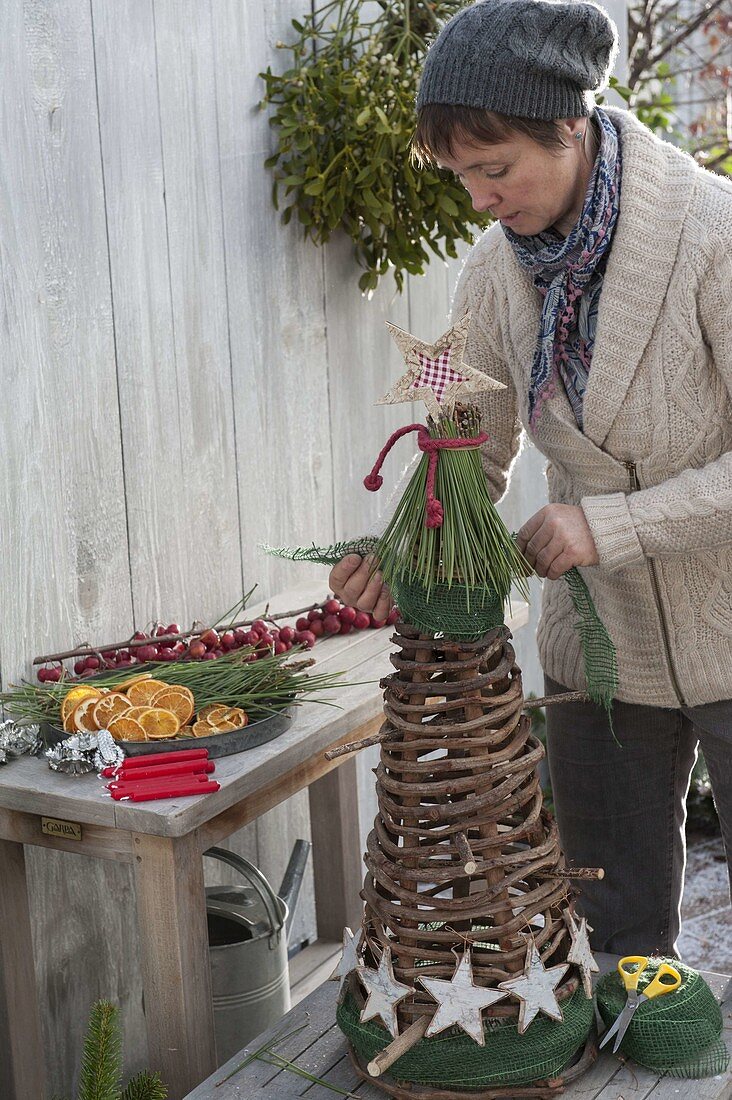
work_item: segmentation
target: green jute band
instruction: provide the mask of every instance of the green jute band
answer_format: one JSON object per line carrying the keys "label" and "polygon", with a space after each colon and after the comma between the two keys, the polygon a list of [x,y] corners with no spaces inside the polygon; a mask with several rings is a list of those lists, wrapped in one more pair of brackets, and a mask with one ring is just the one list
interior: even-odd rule
{"label": "green jute band", "polygon": [[[440,633],[454,640],[473,641],[504,621],[503,601],[493,592],[486,589],[466,589],[465,585],[437,583],[428,590],[405,579],[392,586],[392,594],[405,620],[425,633]],[[612,703],[618,688],[617,656],[615,648],[599,616],[584,579],[577,568],[572,568],[564,574],[578,621],[587,691],[591,700],[605,709],[612,730]],[[333,566],[349,554],[379,556],[379,541],[377,537],[366,536],[325,547],[274,548],[266,545],[261,548],[271,555],[296,561],[306,561]]]}
{"label": "green jute band", "polygon": [[[480,1046],[459,1028],[451,1028],[433,1038],[420,1040],[388,1070],[394,1078],[422,1085],[481,1090],[491,1085],[526,1085],[559,1075],[585,1045],[593,1023],[594,1012],[592,999],[588,999],[581,986],[570,998],[562,1003],[563,1021],[554,1021],[540,1013],[522,1036],[518,1033],[516,1017],[487,1018],[484,1025],[485,1047]],[[391,1042],[391,1035],[376,1021],[360,1022],[358,1006],[348,992],[337,1010],[337,1022],[362,1062],[367,1063]]]}
{"label": "green jute band", "polygon": [[392,595],[404,620],[426,634],[442,634],[447,640],[464,641],[474,641],[479,639],[487,632],[504,623],[504,603],[497,593],[487,588],[467,588],[461,584],[436,583],[428,590],[423,585],[404,577],[392,581]]}

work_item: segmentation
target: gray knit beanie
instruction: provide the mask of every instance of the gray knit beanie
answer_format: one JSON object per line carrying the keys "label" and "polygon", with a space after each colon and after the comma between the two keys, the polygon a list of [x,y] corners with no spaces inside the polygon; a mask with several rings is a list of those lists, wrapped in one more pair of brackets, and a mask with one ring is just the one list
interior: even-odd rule
{"label": "gray knit beanie", "polygon": [[460,105],[487,109],[499,114],[546,120],[590,115],[594,107],[594,95],[605,85],[617,53],[618,39],[616,25],[600,7],[583,0],[480,0],[457,13],[441,30],[425,60],[417,102],[418,109],[429,103]]}

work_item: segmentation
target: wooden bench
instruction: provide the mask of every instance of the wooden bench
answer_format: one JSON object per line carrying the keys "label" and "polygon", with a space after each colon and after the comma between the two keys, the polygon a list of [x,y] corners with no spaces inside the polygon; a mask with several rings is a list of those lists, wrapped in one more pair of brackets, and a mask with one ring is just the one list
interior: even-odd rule
{"label": "wooden bench", "polygon": [[[385,1100],[386,1094],[374,1085],[360,1081],[350,1063],[345,1039],[335,1022],[338,982],[326,982],[299,1004],[271,1029],[253,1041],[189,1094],[186,1100],[291,1100],[305,1095],[308,1100],[332,1100],[340,1094],[285,1069],[280,1069],[257,1057],[228,1077],[251,1053],[274,1041],[276,1037],[295,1033],[276,1046],[276,1053],[338,1089],[366,1100]],[[669,1077],[663,1078],[630,1062],[623,1064],[617,1057],[603,1051],[592,1068],[562,1094],[563,1100],[729,1100],[732,1096],[732,1078],[729,1072],[721,1076],[691,1081]],[[724,975],[706,973],[704,977],[721,1002],[728,1048],[732,1051],[732,982]],[[601,973],[612,968],[617,960],[607,955],[598,957]]]}

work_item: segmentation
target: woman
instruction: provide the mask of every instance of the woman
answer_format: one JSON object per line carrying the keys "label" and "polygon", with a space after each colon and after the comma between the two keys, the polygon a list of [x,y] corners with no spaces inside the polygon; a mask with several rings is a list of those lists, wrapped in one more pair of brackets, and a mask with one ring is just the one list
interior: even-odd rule
{"label": "woman", "polygon": [[[519,531],[519,545],[545,583],[537,644],[549,694],[584,687],[582,658],[569,592],[560,575],[578,565],[617,649],[620,685],[614,710],[615,744],[602,710],[591,704],[558,704],[547,708],[548,755],[560,835],[569,863],[604,866],[605,881],[583,885],[580,907],[594,929],[594,949],[622,953],[675,952],[683,880],[685,800],[699,740],[706,756],[729,860],[732,842],[732,186],[654,135],[625,110],[595,108],[593,94],[604,86],[616,48],[616,29],[602,10],[589,3],[542,0],[483,0],[460,12],[442,29],[427,58],[418,99],[417,156],[454,172],[468,189],[474,206],[497,219],[469,253],[457,290],[453,315],[472,314],[466,361],[508,385],[483,403],[484,467],[495,500],[502,497],[522,428],[547,458],[549,501]],[[390,597],[377,575],[367,584],[368,564],[352,554],[332,570],[331,587],[342,598],[385,619]]]}

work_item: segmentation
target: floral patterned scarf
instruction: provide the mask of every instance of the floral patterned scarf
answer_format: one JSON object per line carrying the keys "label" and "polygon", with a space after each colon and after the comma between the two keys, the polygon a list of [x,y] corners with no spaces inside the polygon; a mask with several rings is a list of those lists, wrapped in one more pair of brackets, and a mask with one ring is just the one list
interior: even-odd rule
{"label": "floral patterned scarf", "polygon": [[599,301],[605,267],[619,210],[621,175],[621,153],[617,132],[606,113],[597,107],[593,115],[600,127],[601,143],[586,193],[582,214],[567,239],[560,237],[556,231],[548,230],[535,236],[519,236],[507,227],[502,228],[521,266],[531,274],[534,284],[544,297],[538,343],[532,367],[529,389],[529,422],[534,429],[544,402],[555,394],[557,375],[561,377],[579,425],[583,429],[582,408],[594,345]]}

